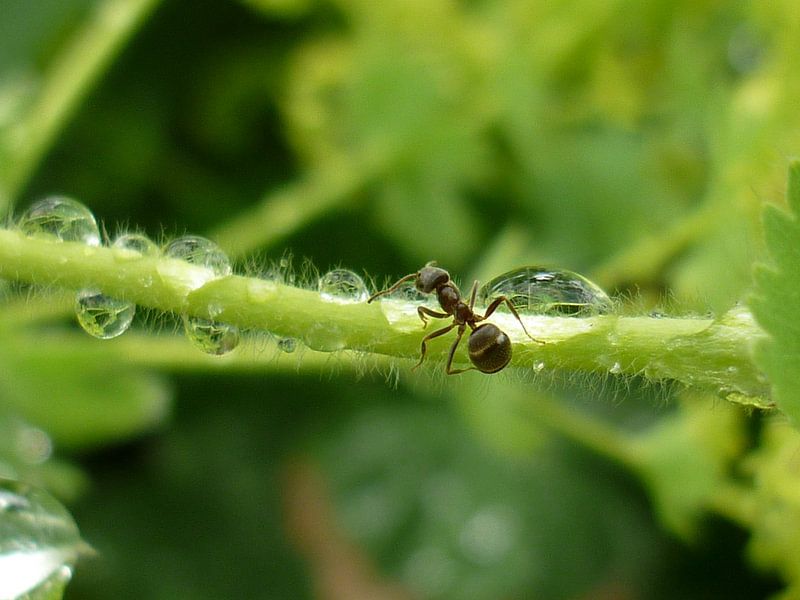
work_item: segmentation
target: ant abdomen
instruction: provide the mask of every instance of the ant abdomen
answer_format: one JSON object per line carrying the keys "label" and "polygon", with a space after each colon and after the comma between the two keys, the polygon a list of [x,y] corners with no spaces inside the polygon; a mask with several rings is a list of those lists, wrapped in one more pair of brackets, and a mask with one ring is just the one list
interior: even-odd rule
{"label": "ant abdomen", "polygon": [[480,371],[488,374],[495,373],[503,369],[510,362],[512,355],[512,348],[510,338],[500,328],[493,324],[487,323],[479,326],[473,330],[468,339],[468,351],[471,362]]}

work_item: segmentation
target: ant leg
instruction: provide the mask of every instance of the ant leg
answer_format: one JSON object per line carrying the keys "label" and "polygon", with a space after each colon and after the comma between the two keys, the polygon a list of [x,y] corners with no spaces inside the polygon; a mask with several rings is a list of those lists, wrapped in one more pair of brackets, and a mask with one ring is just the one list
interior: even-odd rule
{"label": "ant leg", "polygon": [[488,318],[501,304],[505,303],[514,316],[519,322],[526,335],[532,340],[539,344],[544,345],[545,342],[537,339],[530,335],[525,326],[519,314],[513,304],[507,296],[500,296],[493,301],[487,308],[481,320]]}
{"label": "ant leg", "polygon": [[468,305],[471,311],[473,309],[475,304],[478,286],[478,282],[476,279],[473,283],[470,294],[470,300]]}
{"label": "ant leg", "polygon": [[449,375],[459,374],[471,370],[476,370],[475,366],[462,369],[452,369],[452,364],[455,352],[460,342],[465,331],[465,325],[460,325],[458,331],[457,338],[451,346],[446,367],[446,373]]}
{"label": "ant leg", "polygon": [[423,362],[426,354],[427,348],[427,342],[432,339],[446,334],[456,326],[455,322],[453,324],[433,332],[425,337],[421,342],[420,357],[419,362],[411,369],[412,371],[418,368]]}
{"label": "ant leg", "polygon": [[418,314],[420,318],[423,322],[423,328],[425,328],[428,322],[425,315],[435,318],[447,318],[451,316],[446,313],[438,312],[423,306],[419,306],[417,309]]}
{"label": "ant leg", "polygon": [[390,293],[394,291],[398,288],[404,283],[413,279],[417,278],[417,273],[413,273],[406,276],[397,281],[397,282],[388,288],[377,292],[368,298],[367,303],[370,303],[379,297]]}

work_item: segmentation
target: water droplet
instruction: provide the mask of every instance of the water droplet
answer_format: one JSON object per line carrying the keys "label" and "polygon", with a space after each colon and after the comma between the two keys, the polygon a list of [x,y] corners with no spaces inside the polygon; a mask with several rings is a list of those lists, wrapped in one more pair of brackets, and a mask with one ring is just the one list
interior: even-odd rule
{"label": "water droplet", "polygon": [[369,296],[368,291],[362,279],[354,272],[344,269],[336,269],[328,272],[321,277],[318,282],[318,288],[322,300],[329,302],[334,302],[343,304],[358,303],[366,301]]}
{"label": "water droplet", "polygon": [[130,328],[135,312],[135,304],[130,302],[111,298],[96,290],[83,290],[77,293],[75,304],[75,311],[78,322],[85,331],[94,337],[101,339],[111,339],[120,335]]}
{"label": "water droplet", "polygon": [[232,271],[230,262],[227,256],[217,244],[200,236],[190,235],[176,238],[165,248],[164,255],[168,257],[183,260],[191,264],[203,267],[212,270],[215,276],[220,277],[230,275]]}
{"label": "water droplet", "polygon": [[133,233],[120,235],[114,242],[112,246],[115,258],[122,260],[134,260],[143,257],[151,257],[159,255],[159,249],[157,245],[145,235]]}
{"label": "water droplet", "polygon": [[240,339],[238,327],[206,319],[184,315],[183,320],[185,332],[190,341],[203,352],[214,355],[222,355],[232,351],[239,343]]}
{"label": "water droplet", "polygon": [[278,342],[278,348],[282,351],[286,353],[292,353],[296,350],[297,344],[297,340],[293,338],[281,338]]}
{"label": "water droplet", "polygon": [[14,577],[0,577],[0,598],[16,598],[51,585],[63,585],[72,574],[69,565],[74,563],[84,545],[73,519],[62,505],[46,492],[23,483],[0,479],[0,573],[13,573]]}
{"label": "water droplet", "polygon": [[[166,247],[164,255],[168,257],[182,260],[194,265],[211,270],[215,277],[224,277],[230,275],[232,271],[228,257],[214,242],[199,236],[184,236],[174,240]],[[183,320],[185,333],[192,343],[202,351],[214,355],[222,355],[231,351],[238,345],[240,337],[238,327],[218,322],[209,319],[184,315]],[[221,313],[221,307],[208,306],[209,314],[217,314]],[[206,284],[207,280],[199,284]]]}
{"label": "water droplet", "polygon": [[52,196],[34,203],[23,213],[18,222],[19,230],[29,236],[43,236],[65,242],[81,242],[90,246],[100,246],[100,240],[99,228],[94,216],[88,208],[79,202],[63,196]]}
{"label": "water droplet", "polygon": [[345,336],[343,335],[339,326],[332,323],[317,323],[308,328],[303,337],[304,343],[311,349],[323,352],[332,352],[346,348]]}
{"label": "water droplet", "polygon": [[619,374],[622,372],[622,368],[620,363],[618,362],[614,362],[612,366],[609,369],[609,373],[614,374]]}
{"label": "water droplet", "polygon": [[492,279],[481,287],[478,293],[478,303],[485,307],[500,296],[507,296],[520,313],[554,315],[584,316],[608,312],[612,306],[611,300],[603,290],[586,278],[574,272],[535,266],[528,266],[515,269]]}
{"label": "water droplet", "polygon": [[545,367],[545,362],[543,361],[535,361],[533,365],[533,368],[534,372],[541,372]]}
{"label": "water droplet", "polygon": [[739,370],[736,366],[728,366],[726,370],[728,374],[733,375],[738,374]]}

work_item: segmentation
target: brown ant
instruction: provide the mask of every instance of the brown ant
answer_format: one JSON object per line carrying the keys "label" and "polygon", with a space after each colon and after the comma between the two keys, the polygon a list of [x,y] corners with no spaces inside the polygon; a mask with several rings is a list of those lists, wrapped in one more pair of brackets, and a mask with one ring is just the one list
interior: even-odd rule
{"label": "brown ant", "polygon": [[[368,303],[399,288],[405,282],[414,280],[416,289],[425,294],[436,293],[439,304],[444,312],[438,312],[424,306],[418,306],[417,311],[426,328],[428,321],[427,317],[442,319],[453,316],[453,323],[428,335],[421,341],[421,353],[419,361],[412,369],[418,368],[423,362],[426,354],[428,341],[446,334],[454,328],[458,328],[456,338],[450,349],[446,366],[446,373],[452,375],[475,369],[488,374],[495,373],[503,369],[510,361],[512,354],[511,342],[506,333],[492,323],[475,324],[488,318],[501,304],[505,304],[520,323],[524,332],[533,340],[539,343],[544,343],[530,336],[512,302],[505,296],[496,297],[489,305],[483,315],[476,314],[473,309],[476,299],[478,280],[473,283],[468,304],[462,300],[460,292],[447,271],[436,266],[436,262],[430,262],[418,271],[402,278],[388,288],[377,292],[368,299]],[[468,341],[469,358],[474,366],[466,369],[452,369],[455,352],[468,325],[471,330]]]}

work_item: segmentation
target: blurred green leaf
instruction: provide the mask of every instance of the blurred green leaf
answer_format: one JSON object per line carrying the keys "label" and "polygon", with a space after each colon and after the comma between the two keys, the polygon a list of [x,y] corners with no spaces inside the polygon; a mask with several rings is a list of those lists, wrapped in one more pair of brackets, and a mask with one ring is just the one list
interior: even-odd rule
{"label": "blurred green leaf", "polygon": [[16,411],[27,420],[48,432],[59,445],[71,448],[85,448],[127,439],[136,434],[153,428],[164,421],[170,410],[171,394],[166,382],[155,375],[134,370],[121,363],[103,364],[90,364],[80,358],[71,358],[67,355],[55,356],[37,352],[35,348],[22,351],[12,343],[6,343],[0,351],[0,364],[5,375],[0,382],[0,400],[5,408]]}
{"label": "blurred green leaf", "polygon": [[667,528],[688,541],[695,539],[700,519],[711,505],[713,496],[727,478],[733,461],[742,451],[745,443],[741,411],[737,408],[723,404],[711,407],[706,396],[682,402],[679,410],[661,419],[659,423],[634,438],[631,450],[634,466],[651,495],[656,513]]}
{"label": "blurred green leaf", "polygon": [[422,598],[492,599],[502,597],[570,598],[585,593],[612,571],[622,587],[635,586],[638,578],[657,560],[658,546],[647,527],[640,506],[614,485],[611,473],[598,474],[598,464],[557,444],[549,443],[530,454],[497,454],[474,439],[452,415],[441,408],[409,406],[363,410],[322,448],[322,459],[337,501],[340,518],[349,533],[378,557],[385,570]]}
{"label": "blurred green leaf", "polygon": [[800,221],[800,161],[794,160],[790,168],[787,198],[790,214],[772,205],[765,206],[764,215],[765,238],[771,257],[771,262],[758,268],[755,273],[756,289],[750,303],[755,317],[770,337],[760,342],[756,349],[756,360],[773,385],[773,397],[778,407],[786,413],[797,425],[800,421],[800,329],[797,318],[800,308]]}

